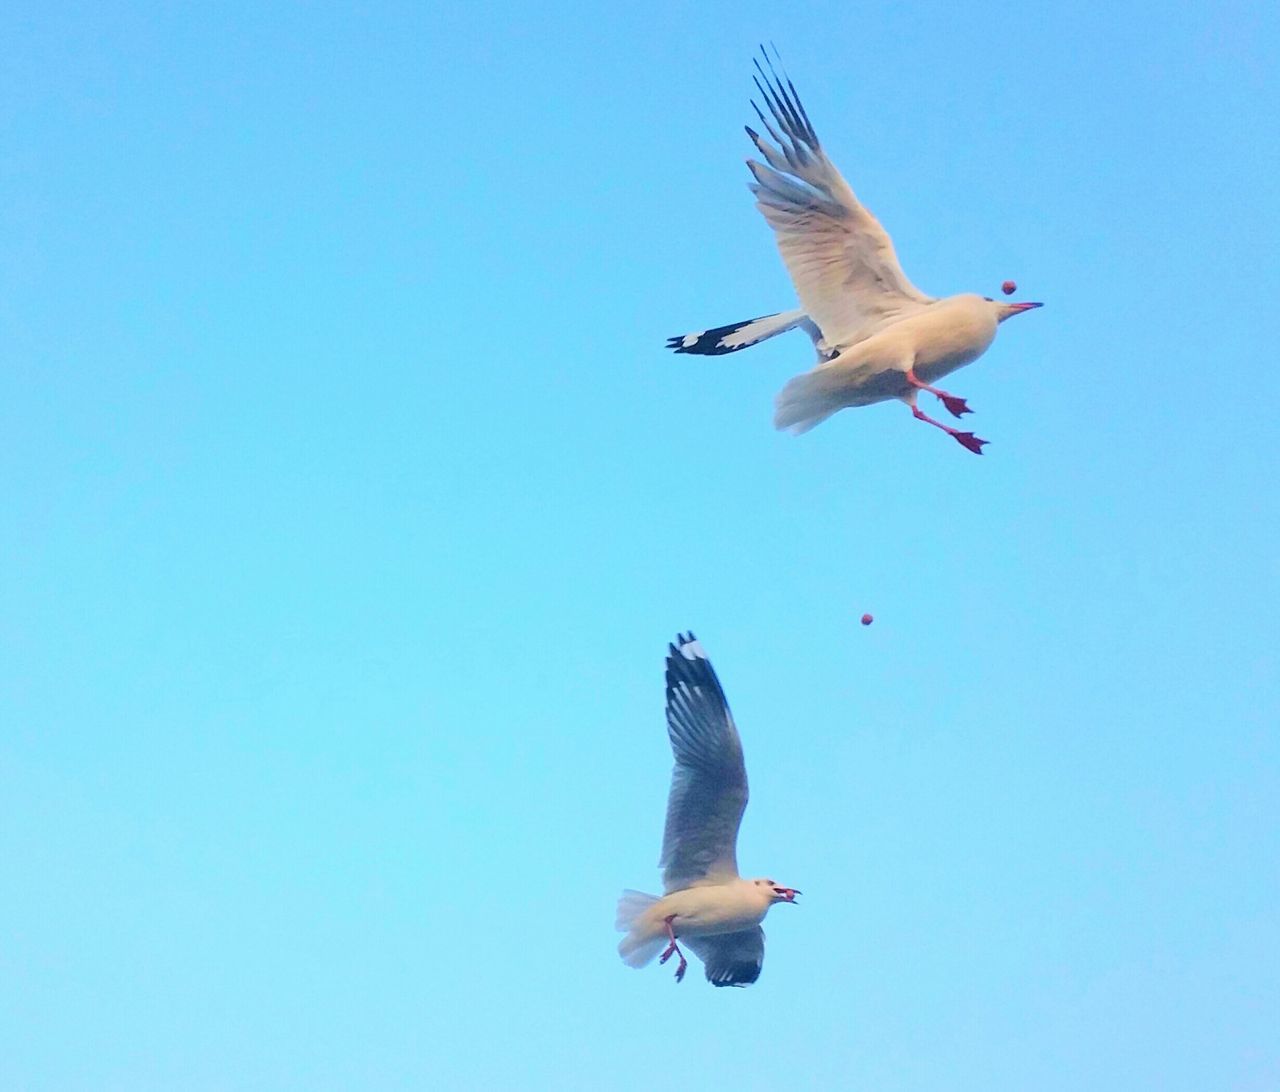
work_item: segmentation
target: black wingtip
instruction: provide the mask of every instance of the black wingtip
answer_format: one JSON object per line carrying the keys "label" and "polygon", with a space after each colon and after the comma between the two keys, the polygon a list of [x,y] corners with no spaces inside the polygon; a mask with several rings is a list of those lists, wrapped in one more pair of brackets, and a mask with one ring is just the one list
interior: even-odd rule
{"label": "black wingtip", "polygon": [[749,964],[728,969],[714,978],[708,972],[707,979],[714,987],[729,987],[744,988],[753,984],[758,980],[761,969],[753,964]]}
{"label": "black wingtip", "polygon": [[706,343],[711,332],[705,332],[697,336],[696,340],[692,344],[687,343],[690,335],[679,335],[668,339],[665,347],[676,353],[706,355],[716,355],[730,350],[717,349],[713,346],[709,348]]}
{"label": "black wingtip", "polygon": [[[776,58],[779,69],[783,65],[780,53],[775,44],[771,42],[772,58],[762,42],[759,46],[760,57],[753,57],[752,62],[759,76],[752,76],[771,113],[777,121],[780,127],[793,142],[807,144],[814,151],[819,150],[820,146],[816,133],[792,81],[783,69],[780,75],[773,62]],[[753,100],[752,105],[767,127],[768,123],[760,109]],[[759,62],[763,57],[764,65]]]}
{"label": "black wingtip", "polygon": [[732,341],[728,340],[731,336],[765,318],[770,318],[774,316],[761,316],[722,326],[669,338],[666,343],[666,347],[677,353],[716,356],[736,352],[755,344],[760,338]]}
{"label": "black wingtip", "polygon": [[[674,642],[668,645],[668,668],[675,664],[687,665],[692,661],[684,653],[684,649],[698,640],[691,630],[683,633],[678,632]],[[670,685],[671,677],[669,672],[668,679]]]}

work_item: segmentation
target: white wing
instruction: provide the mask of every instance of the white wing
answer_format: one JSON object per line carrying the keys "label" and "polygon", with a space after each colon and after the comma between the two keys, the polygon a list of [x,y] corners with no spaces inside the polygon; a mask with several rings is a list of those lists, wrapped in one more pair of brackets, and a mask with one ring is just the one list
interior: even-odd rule
{"label": "white wing", "polygon": [[803,308],[820,329],[827,347],[846,347],[864,338],[885,322],[922,308],[933,300],[914,287],[901,268],[889,236],[870,212],[859,203],[851,188],[824,153],[790,79],[779,79],[766,55],[768,73],[755,61],[760,76],[754,80],[773,119],[773,124],[753,101],[753,106],[777,149],[748,127],[746,131],[768,164],[746,161],[756,181],[751,184],[759,208],[774,231],[778,248],[794,283]]}
{"label": "white wing", "polygon": [[666,892],[707,883],[719,883],[737,877],[736,838],[749,793],[740,739],[719,682],[700,644],[692,633],[678,636],[676,645],[670,645],[666,663],[666,696],[668,732],[675,758],[660,865]]}
{"label": "white wing", "polygon": [[764,934],[760,925],[750,929],[732,933],[703,936],[690,936],[680,938],[704,963],[707,980],[716,986],[747,986],[756,981],[760,975],[764,954]]}

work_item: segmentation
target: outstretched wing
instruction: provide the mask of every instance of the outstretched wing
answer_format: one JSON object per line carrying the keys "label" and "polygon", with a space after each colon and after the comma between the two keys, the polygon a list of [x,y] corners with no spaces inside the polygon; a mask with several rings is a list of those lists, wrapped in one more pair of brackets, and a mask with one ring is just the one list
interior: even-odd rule
{"label": "outstretched wing", "polygon": [[740,739],[720,684],[698,640],[689,632],[669,647],[666,663],[666,703],[668,732],[675,759],[660,865],[666,892],[707,883],[719,883],[737,877],[736,838],[748,797],[748,786]]}
{"label": "outstretched wing", "polygon": [[716,986],[746,986],[755,982],[760,975],[764,956],[764,933],[760,925],[750,929],[732,933],[704,936],[690,936],[680,938],[704,963],[707,981]]}
{"label": "outstretched wing", "polygon": [[819,362],[834,358],[839,353],[827,346],[817,325],[799,309],[787,312],[764,316],[720,327],[672,337],[667,340],[667,347],[678,353],[705,355],[720,355],[736,352],[782,333],[798,328],[803,329],[813,341]]}
{"label": "outstretched wing", "polygon": [[759,208],[774,231],[778,247],[804,310],[817,324],[828,347],[846,347],[864,338],[884,324],[933,302],[910,283],[899,263],[891,239],[871,213],[860,204],[847,182],[827,157],[790,80],[778,77],[766,53],[767,73],[757,60],[755,81],[772,121],[753,100],[753,106],[776,148],[748,126],[746,131],[767,163],[746,161],[755,179],[751,185]]}

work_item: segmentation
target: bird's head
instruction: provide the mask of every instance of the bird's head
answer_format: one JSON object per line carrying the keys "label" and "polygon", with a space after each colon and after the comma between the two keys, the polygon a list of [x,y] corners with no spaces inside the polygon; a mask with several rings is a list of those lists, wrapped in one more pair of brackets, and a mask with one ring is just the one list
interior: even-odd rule
{"label": "bird's head", "polygon": [[996,301],[987,297],[983,297],[995,312],[998,323],[1020,313],[1042,307],[1044,303],[1036,302],[1010,302]]}
{"label": "bird's head", "polygon": [[768,894],[770,904],[783,902],[794,904],[796,895],[801,894],[799,890],[782,886],[771,879],[761,878],[752,881],[755,886]]}

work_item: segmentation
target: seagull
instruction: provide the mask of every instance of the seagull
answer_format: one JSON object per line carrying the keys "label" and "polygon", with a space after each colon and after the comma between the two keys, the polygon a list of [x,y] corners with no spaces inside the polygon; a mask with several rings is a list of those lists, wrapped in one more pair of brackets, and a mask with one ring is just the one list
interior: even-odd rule
{"label": "seagull", "polygon": [[689,632],[669,646],[666,664],[666,704],[668,732],[675,759],[661,858],[665,894],[661,898],[627,889],[618,902],[616,927],[627,934],[619,944],[619,954],[630,967],[644,967],[663,949],[659,963],[678,957],[675,981],[682,981],[688,964],[679,941],[703,961],[707,979],[713,986],[746,986],[759,979],[764,953],[764,934],[760,924],[774,903],[793,903],[800,892],[769,879],[740,879],[736,859],[736,839],[749,794],[741,742],[721,686],[700,642]]}
{"label": "seagull", "polygon": [[779,251],[795,286],[801,308],[668,339],[674,352],[713,355],[735,352],[792,329],[802,328],[813,340],[819,364],[788,382],[776,397],[775,427],[802,434],[842,409],[896,399],[908,404],[915,418],[944,431],[968,450],[980,455],[986,441],[927,416],[916,404],[921,391],[935,395],[955,418],[971,412],[966,401],[932,384],[982,355],[994,340],[998,325],[1013,316],[1042,306],[1039,302],[1003,302],[972,293],[934,299],[920,292],[903,273],[889,235],[858,199],[822,147],[790,78],[778,76],[763,46],[764,67],[756,58],[754,81],[770,116],[753,100],[752,105],[772,144],[749,126],[745,130],[765,162],[747,159],[757,206],[773,230]]}

